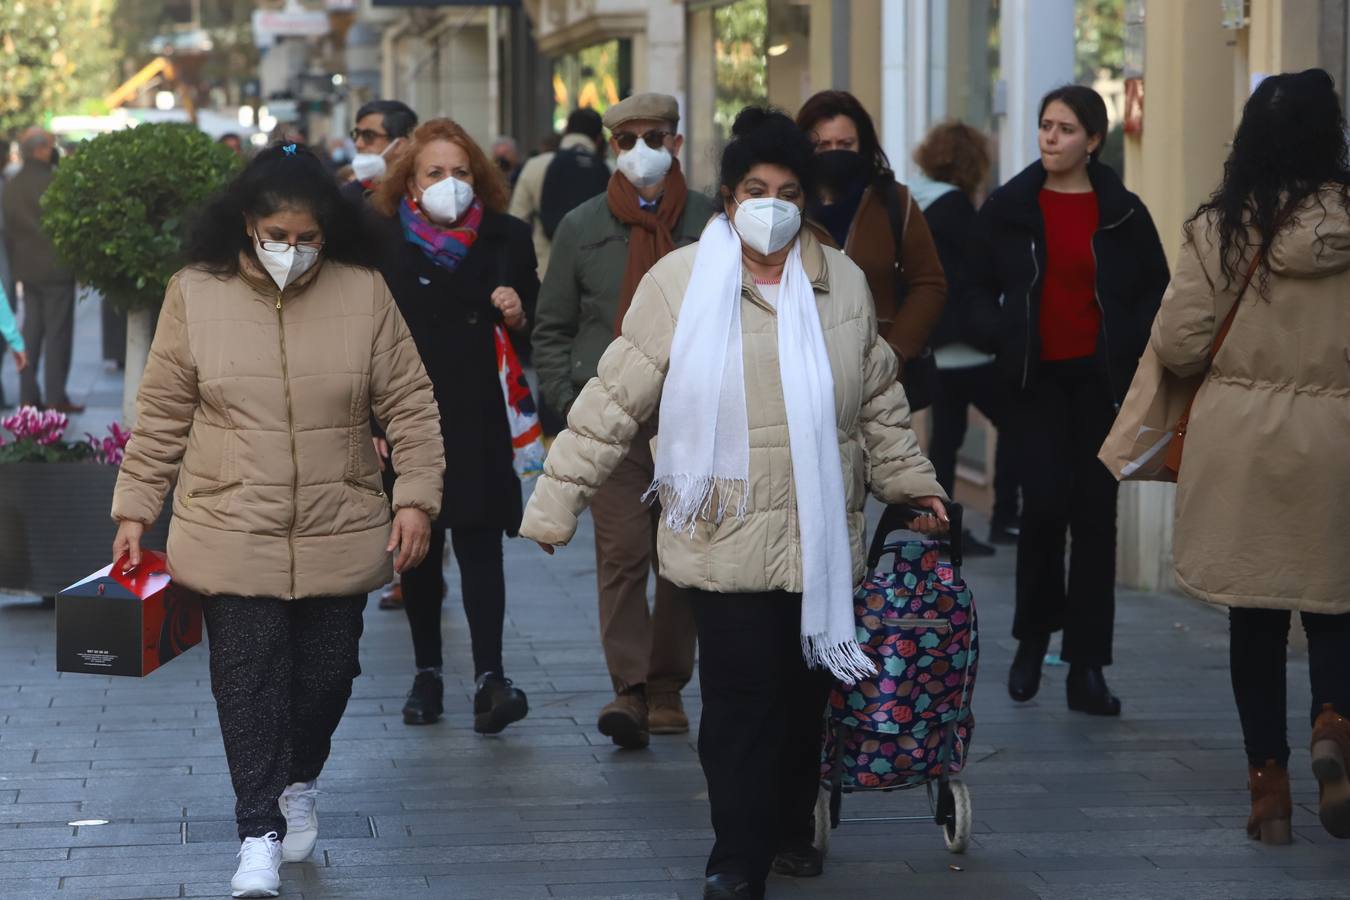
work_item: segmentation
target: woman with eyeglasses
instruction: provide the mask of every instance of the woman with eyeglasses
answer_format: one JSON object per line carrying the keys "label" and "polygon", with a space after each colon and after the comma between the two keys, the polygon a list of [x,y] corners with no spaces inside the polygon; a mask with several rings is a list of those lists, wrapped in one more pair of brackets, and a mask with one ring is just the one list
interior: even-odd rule
{"label": "woman with eyeglasses", "polygon": [[[415,651],[416,675],[402,713],[409,725],[434,723],[443,713],[441,613],[445,591],[442,563],[447,531],[460,570],[463,607],[469,624],[475,681],[474,730],[488,735],[499,732],[528,713],[527,697],[506,678],[501,651],[506,598],[502,538],[516,533],[522,513],[521,484],[516,472],[511,428],[499,370],[500,354],[526,342],[539,287],[530,228],[504,212],[508,193],[502,173],[459,124],[443,117],[425,122],[413,133],[406,150],[370,199],[387,227],[380,265],[426,365],[440,412],[446,460],[443,510],[432,526],[429,555],[402,576],[403,596]],[[388,446],[378,440],[380,456],[387,456]]]}
{"label": "woman with eyeglasses", "polygon": [[[132,569],[142,562],[141,538],[176,481],[167,553],[175,585],[200,594],[209,638],[211,682],[234,791],[240,848],[233,897],[276,897],[280,890],[279,865],[308,858],[317,842],[316,783],[360,669],[357,654],[367,594],[427,556],[432,520],[440,511],[444,460],[432,388],[398,308],[367,254],[375,242],[320,160],[304,147],[266,148],[205,210],[188,241],[188,265],[170,280],[138,396],[138,414],[115,490],[112,513],[119,524],[113,550],[115,564]],[[370,436],[371,414],[385,425],[400,475],[393,491],[393,526]]]}

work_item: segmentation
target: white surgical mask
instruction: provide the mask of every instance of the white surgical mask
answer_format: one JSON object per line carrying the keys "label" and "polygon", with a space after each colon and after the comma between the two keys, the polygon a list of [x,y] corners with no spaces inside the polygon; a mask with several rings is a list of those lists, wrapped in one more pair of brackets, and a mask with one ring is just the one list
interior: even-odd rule
{"label": "white surgical mask", "polygon": [[621,152],[617,159],[617,168],[636,188],[647,188],[659,183],[671,169],[673,159],[669,150],[663,146],[659,149],[651,149],[644,140],[639,140],[631,150]]}
{"label": "white surgical mask", "polygon": [[355,154],[351,162],[355,176],[361,181],[372,181],[383,177],[386,172],[386,164],[385,155],[403,139],[398,137],[388,145],[380,154],[362,153]]}
{"label": "white surgical mask", "polygon": [[448,225],[458,220],[472,204],[474,199],[474,189],[472,185],[453,177],[448,177],[426,188],[423,193],[420,203],[421,208],[431,220],[443,225]]}
{"label": "white surgical mask", "polygon": [[259,260],[273,280],[281,290],[301,277],[318,261],[319,251],[313,248],[291,245],[284,251],[275,251],[264,249],[255,233],[255,250]]}
{"label": "white surgical mask", "polygon": [[733,223],[743,242],[752,249],[764,255],[773,254],[789,244],[801,228],[801,211],[795,204],[776,198],[752,198],[743,202],[737,201],[737,211]]}

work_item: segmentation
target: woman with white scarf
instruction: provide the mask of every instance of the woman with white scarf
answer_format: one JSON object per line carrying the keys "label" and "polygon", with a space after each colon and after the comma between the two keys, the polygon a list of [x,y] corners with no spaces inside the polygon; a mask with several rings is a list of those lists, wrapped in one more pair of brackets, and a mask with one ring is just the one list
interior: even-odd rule
{"label": "woman with white scarf", "polygon": [[657,544],[663,575],[690,592],[698,627],[702,700],[699,752],[708,785],[716,843],[708,863],[704,898],[761,898],[769,870],[802,877],[821,873],[821,856],[810,847],[825,702],[832,682],[872,671],[855,638],[852,596],[864,573],[865,489],[889,503],[910,502],[933,511],[913,524],[922,531],[942,529],[946,514],[932,466],[919,451],[892,349],[880,337],[864,273],[840,252],[822,247],[802,225],[801,211],[811,190],[812,148],[790,119],[778,112],[749,107],[738,116],[720,166],[724,213],[711,220],[698,243],[666,255],[642,280],[618,337],[574,405],[526,510],[520,533],[550,551],[572,539],[581,510],[625,454],[641,423],[658,420],[655,481],[649,493],[665,509]]}

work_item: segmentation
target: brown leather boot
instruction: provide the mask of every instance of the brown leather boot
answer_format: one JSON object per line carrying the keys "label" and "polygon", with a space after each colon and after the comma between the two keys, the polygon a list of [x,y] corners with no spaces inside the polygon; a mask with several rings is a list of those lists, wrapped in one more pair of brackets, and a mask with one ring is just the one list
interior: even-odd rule
{"label": "brown leather boot", "polygon": [[1287,770],[1272,759],[1267,761],[1262,768],[1249,767],[1249,787],[1252,799],[1252,811],[1247,824],[1247,832],[1250,838],[1271,845],[1288,844],[1292,842],[1291,824],[1292,808],[1290,785]]}
{"label": "brown leather boot", "polygon": [[1337,838],[1350,838],[1350,741],[1350,720],[1336,712],[1330,704],[1324,704],[1323,709],[1315,721],[1312,733],[1311,751],[1313,772],[1319,783],[1319,814],[1321,822],[1328,833]]}
{"label": "brown leather boot", "polygon": [[601,734],[611,738],[614,744],[624,749],[642,749],[650,744],[649,715],[643,688],[639,686],[620,693],[601,710],[597,725]]}
{"label": "brown leather boot", "polygon": [[661,735],[686,734],[689,730],[689,721],[683,707],[681,695],[677,692],[660,692],[649,695],[649,723],[651,733]]}

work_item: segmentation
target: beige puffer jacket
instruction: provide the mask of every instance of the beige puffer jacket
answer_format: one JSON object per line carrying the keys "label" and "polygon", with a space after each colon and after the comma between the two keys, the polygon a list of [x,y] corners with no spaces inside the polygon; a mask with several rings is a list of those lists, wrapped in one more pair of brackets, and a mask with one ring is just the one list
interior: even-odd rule
{"label": "beige puffer jacket", "polygon": [[[840,457],[843,469],[855,582],[864,576],[864,504],[868,487],[884,502],[901,502],[924,496],[945,496],[912,431],[907,401],[897,379],[897,358],[878,333],[874,309],[863,272],[839,251],[824,248],[805,229],[801,236],[803,267],[815,291],[834,380]],[[698,522],[692,536],[661,527],[657,538],[662,575],[680,586],[727,593],[802,590],[800,546],[786,414],[779,371],[776,315],[746,274],[741,295],[746,396],[750,436],[750,493],[747,515],[720,523]],[[656,418],[675,328],[698,248],[696,243],[663,257],[642,280],[618,338],[601,357],[597,377],[587,384],[569,412],[568,429],[556,439],[526,511],[520,535],[548,544],[566,544],[574,534],[580,512],[623,457],[640,424]]]}
{"label": "beige puffer jacket", "polygon": [[248,273],[223,279],[193,268],[180,271],[170,282],[138,396],[138,417],[117,482],[112,511],[115,519],[154,522],[173,480],[177,480],[167,552],[174,580],[205,594],[290,598],[352,595],[375,589],[391,578],[389,503],[384,497],[369,427],[372,412],[386,427],[398,473],[393,506],[421,508],[434,518],[441,504],[444,457],[438,410],[418,352],[382,278],[372,270],[326,262],[280,293],[270,281]]}

